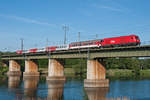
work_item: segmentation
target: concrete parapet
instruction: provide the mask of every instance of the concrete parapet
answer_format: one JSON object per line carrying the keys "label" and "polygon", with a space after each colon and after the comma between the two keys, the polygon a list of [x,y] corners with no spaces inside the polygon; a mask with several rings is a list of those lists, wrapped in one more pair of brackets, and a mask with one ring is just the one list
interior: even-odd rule
{"label": "concrete parapet", "polygon": [[25,72],[23,72],[23,76],[39,76],[40,74],[38,71],[38,65],[33,61],[29,60],[25,60]]}
{"label": "concrete parapet", "polygon": [[65,80],[64,71],[64,69],[63,64],[59,61],[55,59],[49,59],[48,71],[48,75],[47,80]]}
{"label": "concrete parapet", "polygon": [[97,60],[99,59],[93,60],[95,59],[91,60],[88,60],[87,63],[87,79],[84,80],[84,87],[109,87],[109,80],[104,78],[107,76],[106,75],[106,71],[104,66],[104,62],[102,61]]}

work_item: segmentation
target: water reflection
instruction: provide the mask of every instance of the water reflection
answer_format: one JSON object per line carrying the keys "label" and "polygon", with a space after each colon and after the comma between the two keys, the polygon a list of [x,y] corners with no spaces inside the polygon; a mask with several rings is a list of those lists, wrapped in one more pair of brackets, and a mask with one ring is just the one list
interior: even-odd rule
{"label": "water reflection", "polygon": [[113,97],[115,98],[111,97],[107,97],[108,91],[109,93],[109,88],[85,88],[85,90],[88,96],[88,100],[131,100],[127,97]]}
{"label": "water reflection", "polygon": [[8,86],[9,92],[16,94],[15,95],[15,100],[21,100],[22,96],[23,95],[19,92],[22,92],[18,90],[20,83],[21,79],[20,81],[20,74],[19,76],[9,75],[8,78]]}
{"label": "water reflection", "polygon": [[65,81],[50,81],[46,82],[48,83],[48,93],[47,100],[62,100],[63,96],[62,98],[63,94],[64,86]]}
{"label": "water reflection", "polygon": [[23,81],[24,79],[24,94],[26,98],[25,100],[36,100],[36,95],[37,89],[39,78],[40,77],[35,77],[31,76],[33,77],[24,77]]}
{"label": "water reflection", "polygon": [[132,100],[127,97],[118,97],[116,98],[107,98],[107,100]]}
{"label": "water reflection", "polygon": [[20,81],[20,76],[10,76],[12,75],[8,76],[8,88],[11,90],[18,88]]}
{"label": "water reflection", "polygon": [[87,92],[88,98],[90,100],[107,100],[106,96],[107,92],[108,94],[109,88],[85,88],[86,94]]}
{"label": "water reflection", "polygon": [[[67,80],[67,81],[64,85],[64,82],[59,82],[61,81],[55,82],[57,81],[48,82],[41,80],[39,83],[39,78],[35,77],[25,78],[25,76],[22,82],[22,78],[19,76],[8,76],[8,81],[4,80],[1,82],[0,87],[0,99],[3,100],[49,100],[150,100],[150,94],[149,96],[150,88],[150,80],[144,80],[136,81],[132,80],[128,81],[116,81],[118,80],[112,81],[111,80],[110,85],[109,89],[107,88],[84,88],[83,85],[83,81],[75,80],[76,79]],[[7,85],[8,83],[8,87]]]}

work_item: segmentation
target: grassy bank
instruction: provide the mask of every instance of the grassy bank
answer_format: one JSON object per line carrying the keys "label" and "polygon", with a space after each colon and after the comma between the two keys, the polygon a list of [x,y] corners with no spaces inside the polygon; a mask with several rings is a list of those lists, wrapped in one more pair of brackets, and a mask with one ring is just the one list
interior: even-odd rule
{"label": "grassy bank", "polygon": [[[150,78],[150,70],[149,69],[145,70],[140,70],[140,72],[139,76],[135,76],[135,75],[134,71],[126,69],[109,69],[108,71],[107,69],[106,76],[109,78],[118,78],[116,79],[125,78],[132,78],[136,77],[145,78]],[[76,70],[73,68],[65,68],[64,70],[64,74],[67,76],[80,76],[80,69],[76,69]],[[48,69],[46,68],[41,68],[39,69],[40,73],[45,74],[49,73],[48,72]],[[84,69],[86,68],[82,69],[82,76],[85,77],[86,77],[86,69]]]}
{"label": "grassy bank", "polygon": [[144,78],[150,78],[150,69],[146,69],[148,70],[141,70],[140,72],[140,76]]}
{"label": "grassy bank", "polygon": [[139,71],[139,75],[135,75],[135,72],[131,70],[125,69],[110,69],[112,70],[107,70],[106,76],[109,78],[124,79],[143,79],[147,78],[150,79],[150,70],[149,69],[145,70],[141,70]]}
{"label": "grassy bank", "polygon": [[[135,75],[135,72],[131,70],[125,69],[110,69],[108,70],[107,70],[106,74],[107,78],[111,78],[122,79],[129,79],[136,78],[140,79],[138,78],[142,79],[146,78],[150,79],[150,70],[149,69],[145,70],[140,70],[140,71],[139,75]],[[71,68],[65,68],[65,75],[68,76],[80,76],[80,74],[75,71],[78,71]],[[83,69],[83,75],[82,73],[83,77],[86,77],[86,69]],[[80,72],[79,70],[78,72]]]}
{"label": "grassy bank", "polygon": [[108,77],[122,78],[123,77],[132,77],[133,75],[132,70],[124,69],[109,69],[111,70],[107,70],[106,75]]}

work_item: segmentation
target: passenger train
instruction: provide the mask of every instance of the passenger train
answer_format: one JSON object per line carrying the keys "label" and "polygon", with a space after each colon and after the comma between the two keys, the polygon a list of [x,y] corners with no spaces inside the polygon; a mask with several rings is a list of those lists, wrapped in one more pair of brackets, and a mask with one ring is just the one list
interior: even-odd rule
{"label": "passenger train", "polygon": [[101,39],[93,40],[85,41],[77,42],[73,42],[67,45],[57,46],[53,46],[42,48],[35,48],[27,50],[17,50],[16,53],[19,54],[30,53],[45,52],[50,52],[64,50],[75,49],[90,48],[108,48],[115,47],[130,46],[135,46],[140,45],[140,41],[139,36],[135,35],[127,35],[129,36],[124,36],[116,37]]}

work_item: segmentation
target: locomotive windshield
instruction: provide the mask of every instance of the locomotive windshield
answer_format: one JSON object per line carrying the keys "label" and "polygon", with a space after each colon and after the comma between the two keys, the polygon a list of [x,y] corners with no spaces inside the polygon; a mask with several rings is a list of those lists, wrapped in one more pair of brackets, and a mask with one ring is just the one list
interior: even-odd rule
{"label": "locomotive windshield", "polygon": [[139,39],[139,37],[135,37],[135,39]]}

